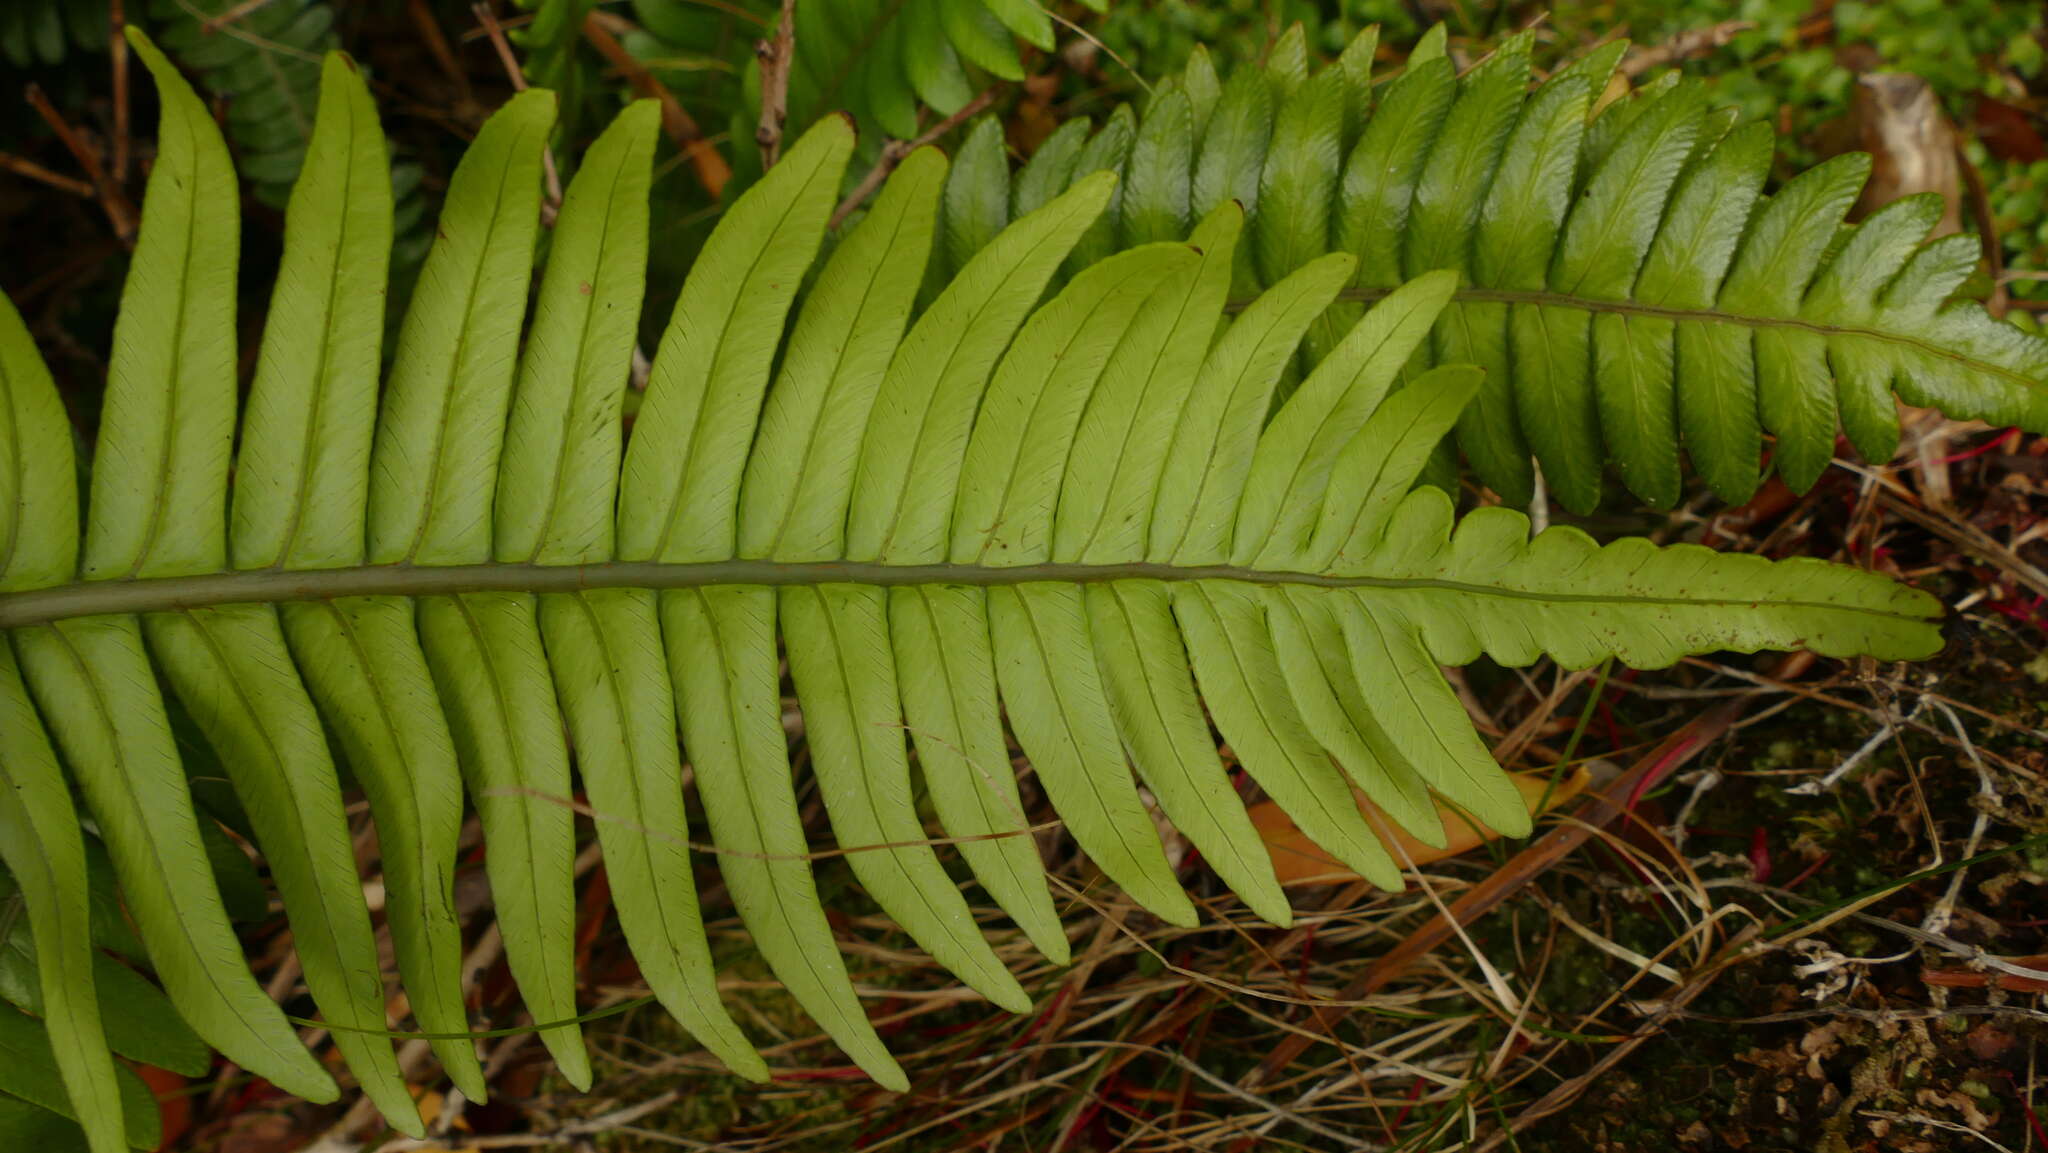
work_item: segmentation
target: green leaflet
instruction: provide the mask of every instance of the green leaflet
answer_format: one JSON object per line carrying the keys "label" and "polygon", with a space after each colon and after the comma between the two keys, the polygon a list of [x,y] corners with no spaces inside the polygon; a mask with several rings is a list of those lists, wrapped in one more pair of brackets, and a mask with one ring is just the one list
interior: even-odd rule
{"label": "green leaflet", "polygon": [[898,10],[896,23],[901,29],[901,48],[904,68],[918,98],[942,115],[950,115],[966,105],[974,93],[942,20],[942,10],[951,0],[905,0]]}
{"label": "green leaflet", "polygon": [[[1532,453],[1545,462],[1547,484],[1569,489],[1572,508],[1598,500],[1598,430],[1589,405],[1568,406],[1569,423],[1540,404],[1536,386],[1553,378],[1521,356],[1516,334],[1528,326],[1528,305],[1462,304],[1456,323],[1446,323],[1439,350],[1446,361],[1476,363],[1487,372],[1480,395],[1460,418],[1458,447],[1499,486],[1506,501],[1525,504],[1533,494]],[[1554,76],[1525,104],[1501,154],[1500,164],[1478,219],[1471,264],[1472,281],[1479,286],[1536,291],[1545,287],[1549,261],[1569,206],[1593,88],[1587,77],[1568,71]],[[1563,372],[1563,378],[1576,383],[1583,374]],[[1559,439],[1575,434],[1581,439],[1559,446]],[[1531,383],[1519,394],[1516,389],[1525,378]]]}
{"label": "green leaflet", "polygon": [[231,516],[230,549],[235,568],[333,567],[362,561],[368,469],[385,312],[382,299],[391,244],[392,199],[385,144],[368,90],[352,61],[335,52],[322,65],[320,114],[288,209],[286,241],[242,430]]}
{"label": "green leaflet", "polygon": [[940,0],[940,18],[948,39],[966,61],[1001,79],[1019,81],[1025,77],[1005,24],[980,0]]}
{"label": "green leaflet", "polygon": [[[1133,148],[1137,128],[1136,121],[1128,105],[1119,105],[1101,129],[1084,145],[1076,159],[1075,172],[1086,175],[1101,171],[1120,172],[1125,166]],[[1110,187],[1110,198],[1107,210],[1091,224],[1075,245],[1062,270],[1063,279],[1112,254],[1117,248],[1117,223],[1122,217],[1123,185],[1119,182]]]}
{"label": "green leaflet", "polygon": [[[1758,213],[1721,289],[1720,300],[1761,316],[1796,316],[1800,298],[1818,269],[1828,245],[1867,177],[1871,162],[1868,156],[1851,154],[1827,162],[1787,183]],[[1778,438],[1773,461],[1788,485],[1798,492],[1810,488],[1832,457],[1837,418],[1826,360],[1827,341],[1819,334],[1796,329],[1771,328],[1755,333],[1755,351],[1761,424]]]}
{"label": "green leaflet", "polygon": [[1291,589],[1265,595],[1267,621],[1276,658],[1290,694],[1309,732],[1361,790],[1400,827],[1426,844],[1441,846],[1446,841],[1437,812],[1422,775],[1389,742],[1348,660],[1349,650],[1328,598],[1300,595]]}
{"label": "green leaflet", "polygon": [[235,378],[234,288],[239,240],[238,191],[227,151],[210,114],[173,67],[139,31],[129,31],[129,42],[155,78],[163,111],[158,154],[116,326],[91,487],[82,571],[90,580],[219,570],[226,558],[222,518],[234,418]]}
{"label": "green leaflet", "polygon": [[887,133],[901,139],[912,139],[919,133],[918,98],[904,72],[903,22],[893,21],[878,32],[872,34],[872,53],[859,63],[860,75],[865,81],[861,88],[871,113]]}
{"label": "green leaflet", "polygon": [[1408,277],[1436,268],[1468,269],[1472,258],[1472,235],[1528,83],[1530,37],[1526,33],[1506,41],[1496,52],[1457,81],[1458,94],[1440,125],[1442,140],[1431,147],[1416,180],[1401,264]]}
{"label": "green leaflet", "polygon": [[1232,563],[1260,567],[1295,554],[1306,544],[1324,502],[1324,492],[1339,456],[1378,408],[1413,349],[1419,347],[1458,284],[1455,273],[1441,270],[1413,280],[1376,305],[1322,361],[1259,438],[1236,510]]}
{"label": "green leaflet", "polygon": [[1198,43],[1192,47],[1181,80],[1181,86],[1190,101],[1193,135],[1198,141],[1204,138],[1207,126],[1221,95],[1221,81],[1206,45]]}
{"label": "green leaflet", "polygon": [[[1657,99],[1619,139],[1608,163],[1596,173],[1572,211],[1551,268],[1551,285],[1568,293],[1600,299],[1625,298],[1659,226],[1658,208],[1692,150],[1700,125],[1700,103],[1695,89],[1677,88]],[[1674,377],[1668,321],[1642,318],[1652,331],[1634,340],[1628,328],[1639,319],[1615,313],[1594,316],[1593,384],[1602,426],[1618,472],[1631,489],[1662,508],[1675,502],[1681,478],[1677,456]],[[1562,492],[1598,485],[1590,476]]]}
{"label": "green leaflet", "polygon": [[33,709],[11,652],[0,648],[0,858],[14,878],[27,909],[26,928],[34,937],[44,958],[34,1006],[49,1024],[52,1060],[60,1074],[66,1100],[78,1103],[73,1116],[83,1116],[93,1153],[113,1153],[123,1148],[123,1108],[103,1028],[93,973],[86,866],[77,817],[54,754]]}
{"label": "green leaflet", "polygon": [[1316,843],[1381,887],[1391,890],[1403,884],[1397,867],[1366,823],[1352,795],[1352,785],[1316,739],[1292,696],[1273,644],[1260,598],[1226,582],[1204,582],[1172,590],[1172,606],[1210,713],[1244,767]]}
{"label": "green leaflet", "polygon": [[1010,177],[1001,124],[993,118],[983,118],[971,129],[947,178],[944,195],[945,232],[941,249],[944,258],[933,267],[939,285],[945,284],[1009,222]]}
{"label": "green leaflet", "polygon": [[1345,74],[1331,68],[1295,90],[1280,108],[1274,124],[1270,148],[1260,175],[1258,202],[1262,209],[1254,216],[1253,241],[1262,282],[1275,283],[1325,251],[1328,243],[1330,208],[1338,176],[1346,112]]}
{"label": "green leaflet", "polygon": [[[1939,197],[1922,194],[1895,201],[1864,221],[1817,277],[1801,306],[1802,315],[1868,316],[1871,311],[1860,302],[1881,298],[1883,287],[1903,270],[1918,246],[1940,219],[1944,204]],[[1842,423],[1857,451],[1868,459],[1888,459],[1896,452],[1899,435],[1898,409],[1890,394],[1896,359],[1885,350],[1842,339],[1829,343],[1829,355],[1838,379]]]}
{"label": "green leaflet", "polygon": [[1045,10],[1031,0],[986,0],[986,8],[1016,35],[1042,50],[1049,51],[1055,46],[1052,20]]}
{"label": "green leaflet", "polygon": [[1075,841],[1104,872],[1140,905],[1170,923],[1187,927],[1197,923],[1196,913],[1168,867],[1157,832],[1136,795],[1099,670],[1080,589],[1069,585],[1037,584],[987,590],[987,613],[998,680],[1015,735]]}
{"label": "green leaflet", "polygon": [[1231,529],[1244,480],[1243,467],[1250,461],[1280,373],[1305,331],[1352,275],[1354,262],[1346,256],[1332,253],[1295,272],[1262,296],[1233,322],[1211,350],[1179,415],[1153,507],[1147,558],[1188,565],[1221,561],[1227,554]]}
{"label": "green leaflet", "polygon": [[1186,385],[1199,370],[1218,325],[1232,276],[1244,212],[1232,201],[1216,208],[1187,239],[1202,258],[1192,272],[1166,280],[1112,355],[1075,431],[1061,484],[1051,552],[1054,559],[1098,563],[1138,560],[1142,554],[1154,503]]}
{"label": "green leaflet", "polygon": [[1073,181],[1079,156],[1091,134],[1091,125],[1084,119],[1067,120],[1042,142],[1026,163],[1017,171],[1012,182],[1012,220],[1034,212],[1048,203]]}
{"label": "green leaflet", "polygon": [[1419,51],[1406,72],[1390,85],[1379,109],[1374,113],[1344,169],[1334,247],[1356,255],[1358,284],[1389,288],[1401,280],[1401,241],[1407,230],[1415,184],[1428,158],[1428,151],[1452,105],[1456,90],[1454,71],[1447,59],[1423,60]]}
{"label": "green leaflet", "polygon": [[77,479],[69,420],[47,368],[12,301],[0,293],[0,444],[7,446],[0,477],[0,563],[0,589],[36,588],[64,582],[76,574],[79,546]]}
{"label": "green leaflet", "polygon": [[1163,586],[1127,580],[1085,590],[1088,624],[1112,715],[1139,772],[1167,814],[1254,913],[1283,928],[1293,922],[1263,843],[1226,777],[1188,672],[1188,659],[1179,642]]}
{"label": "green leaflet", "polygon": [[1192,109],[1187,96],[1176,88],[1161,95],[1147,116],[1133,144],[1121,205],[1123,242],[1129,245],[1185,239],[1189,225],[1192,166],[1195,138]]}
{"label": "green leaflet", "polygon": [[1236,199],[1248,214],[1257,208],[1264,158],[1269,146],[1276,101],[1270,81],[1262,70],[1245,69],[1235,73],[1222,89],[1204,129],[1191,187],[1192,212],[1205,216],[1226,201]]}

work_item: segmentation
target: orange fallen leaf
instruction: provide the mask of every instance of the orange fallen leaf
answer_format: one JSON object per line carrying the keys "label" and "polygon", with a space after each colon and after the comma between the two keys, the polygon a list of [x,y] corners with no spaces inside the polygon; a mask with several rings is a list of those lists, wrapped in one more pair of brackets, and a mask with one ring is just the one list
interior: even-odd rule
{"label": "orange fallen leaf", "polygon": [[187,1079],[179,1074],[153,1066],[139,1064],[131,1066],[156,1098],[160,1116],[160,1150],[176,1149],[179,1142],[191,1128],[192,1116],[192,1099],[186,1091]]}
{"label": "orange fallen leaf", "polygon": [[[1335,883],[1359,879],[1356,873],[1334,859],[1303,834],[1291,818],[1272,801],[1262,801],[1249,808],[1250,819],[1269,849],[1279,881],[1286,883],[1312,881]],[[1439,801],[1436,807],[1448,840],[1442,849],[1425,845],[1400,829],[1393,829],[1401,849],[1418,866],[1464,853],[1498,837],[1496,832],[1476,824]],[[1549,773],[1514,773],[1508,774],[1532,815],[1568,802],[1590,784],[1591,773],[1581,765],[1551,786]],[[1393,828],[1391,822],[1375,820],[1379,810],[1361,794],[1356,795],[1361,810],[1376,827]],[[1550,793],[1547,804],[1543,801],[1546,790]]]}

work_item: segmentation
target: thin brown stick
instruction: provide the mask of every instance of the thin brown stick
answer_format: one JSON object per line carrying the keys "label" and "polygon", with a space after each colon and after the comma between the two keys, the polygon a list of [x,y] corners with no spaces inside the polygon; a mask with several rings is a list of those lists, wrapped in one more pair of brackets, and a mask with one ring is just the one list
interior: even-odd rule
{"label": "thin brown stick", "polygon": [[704,135],[696,122],[675,97],[646,67],[623,48],[618,39],[620,33],[632,27],[627,21],[601,10],[592,10],[586,18],[582,29],[584,37],[640,95],[658,100],[661,105],[664,131],[689,160],[702,187],[714,198],[720,197],[731,175],[730,165]]}
{"label": "thin brown stick", "polygon": [[108,177],[97,153],[78,131],[69,124],[49,100],[39,85],[32,83],[26,89],[26,98],[69,150],[85,172],[96,191],[103,210],[124,246],[132,248],[135,223],[134,213],[126,198]]}
{"label": "thin brown stick", "polygon": [[788,89],[794,58],[794,25],[796,0],[782,0],[779,20],[772,39],[757,40],[755,49],[760,68],[762,94],[760,116],[755,139],[761,151],[764,171],[778,161],[788,109]]}
{"label": "thin brown stick", "polygon": [[225,27],[270,4],[274,0],[245,0],[203,22],[201,32],[210,36]]}
{"label": "thin brown stick", "polygon": [[28,159],[5,152],[0,152],[0,168],[25,178],[39,182],[83,199],[92,200],[96,195],[93,185],[88,182],[56,173]]}
{"label": "thin brown stick", "polygon": [[409,0],[408,5],[410,15],[422,41],[441,69],[458,88],[462,105],[474,105],[474,93],[469,80],[426,0]]}
{"label": "thin brown stick", "polygon": [[960,109],[911,141],[892,140],[885,144],[877,162],[863,177],[859,184],[837,208],[830,219],[830,227],[836,228],[869,197],[873,195],[900,161],[912,151],[937,140],[992,104],[998,89],[992,86],[980,93]]}
{"label": "thin brown stick", "polygon": [[114,139],[112,153],[112,178],[117,186],[125,184],[129,167],[130,153],[129,121],[130,117],[128,47],[125,37],[125,0],[110,0],[110,58],[112,75]]}

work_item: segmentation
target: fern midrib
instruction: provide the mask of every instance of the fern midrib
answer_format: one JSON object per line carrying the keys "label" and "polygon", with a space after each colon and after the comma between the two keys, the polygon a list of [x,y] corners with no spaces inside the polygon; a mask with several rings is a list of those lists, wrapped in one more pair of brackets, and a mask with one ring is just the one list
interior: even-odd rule
{"label": "fern midrib", "polygon": [[20,628],[84,616],[172,611],[227,604],[312,601],[361,596],[441,596],[485,592],[552,593],[614,588],[675,589],[727,586],[813,586],[829,584],[1002,587],[1036,583],[1093,584],[1124,580],[1225,581],[1255,585],[1391,591],[1437,591],[1543,603],[1754,608],[1765,603],[1778,608],[1859,613],[1882,620],[1920,619],[1916,612],[1813,600],[1599,594],[1535,591],[1436,578],[1339,575],[1227,565],[1183,565],[1138,561],[1114,564],[1045,563],[1004,567],[957,564],[891,564],[849,561],[797,562],[735,559],[707,562],[671,563],[648,561],[571,565],[491,564],[436,566],[393,564],[310,570],[257,570],[168,577],[84,581],[0,595],[0,629]]}
{"label": "fern midrib", "polygon": [[4,421],[4,440],[0,440],[0,452],[4,452],[6,461],[11,462],[12,482],[15,507],[6,519],[4,539],[0,539],[0,580],[4,580],[13,564],[21,538],[21,527],[27,503],[22,494],[26,485],[28,463],[19,446],[20,407],[15,400],[15,385],[4,360],[0,360],[0,405],[5,407],[4,413],[0,413],[0,421]]}
{"label": "fern midrib", "polygon": [[[2038,395],[2048,389],[2023,373],[1916,337],[1863,325],[1831,325],[1801,318],[1768,316],[1703,308],[1676,308],[1634,301],[1602,300],[1551,291],[1474,288],[1460,288],[1452,298],[1454,303],[1488,302],[1553,306],[1595,313],[1609,313],[1762,329],[1797,329],[1823,336],[1845,336],[1908,348],[1999,379]],[[1372,304],[1390,295],[1393,289],[1355,288],[1342,291],[1337,298]],[[1228,312],[1240,312],[1252,302],[1236,298],[1228,303]]]}

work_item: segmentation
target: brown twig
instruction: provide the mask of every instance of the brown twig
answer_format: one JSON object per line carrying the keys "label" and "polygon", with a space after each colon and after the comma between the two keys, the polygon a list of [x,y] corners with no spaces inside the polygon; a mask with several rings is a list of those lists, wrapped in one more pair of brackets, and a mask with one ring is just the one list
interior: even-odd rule
{"label": "brown twig", "polygon": [[992,104],[997,91],[996,85],[980,93],[960,109],[911,141],[892,140],[885,144],[876,163],[863,177],[858,185],[837,208],[830,219],[830,227],[837,228],[856,209],[879,188],[900,161],[911,152],[940,138]]}
{"label": "brown twig", "polygon": [[772,38],[757,40],[755,50],[760,66],[761,86],[761,111],[755,139],[761,151],[764,170],[773,166],[778,159],[788,110],[788,89],[794,54],[794,24],[796,0],[782,0],[779,20]]}
{"label": "brown twig", "polygon": [[202,23],[201,30],[203,34],[210,35],[254,12],[270,4],[273,0],[245,0],[211,17]]}
{"label": "brown twig", "polygon": [[[478,0],[471,8],[497,53],[508,77],[516,92],[525,92],[529,86],[519,62],[488,0]],[[544,147],[542,157],[547,194],[541,212],[542,226],[552,227],[562,205],[563,191],[551,147]]]}
{"label": "brown twig", "polygon": [[640,62],[624,49],[617,36],[632,26],[621,18],[601,10],[592,10],[586,18],[582,29],[584,37],[628,82],[640,95],[658,100],[661,105],[664,131],[689,160],[702,187],[714,198],[720,197],[731,175],[730,165],[704,135],[697,124],[671,92]]}
{"label": "brown twig", "polygon": [[125,183],[128,174],[130,149],[129,126],[130,109],[129,92],[128,46],[125,37],[125,0],[110,0],[110,58],[112,74],[114,139],[112,153],[112,178],[117,186]]}
{"label": "brown twig", "polygon": [[97,194],[103,210],[124,246],[132,248],[135,224],[134,213],[126,198],[105,172],[97,152],[64,118],[37,84],[31,83],[26,90],[26,98],[61,140],[86,173]]}
{"label": "brown twig", "polygon": [[0,152],[0,168],[25,178],[45,184],[72,195],[90,200],[97,196],[93,185],[88,182],[56,173],[28,159],[5,152]]}
{"label": "brown twig", "polygon": [[1643,48],[1627,55],[1618,67],[1618,72],[1633,80],[1651,70],[1682,62],[1725,46],[1738,35],[1756,27],[1755,21],[1729,20],[1710,26],[1683,30],[1662,44]]}
{"label": "brown twig", "polygon": [[457,87],[461,104],[467,108],[475,104],[474,93],[468,78],[426,0],[408,0],[409,13],[422,41],[438,65]]}

